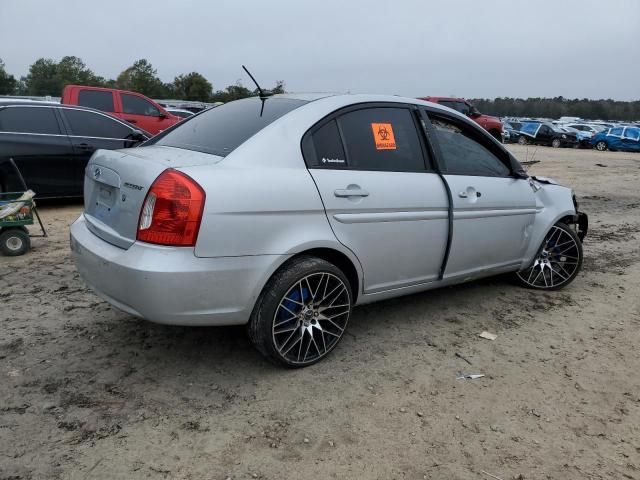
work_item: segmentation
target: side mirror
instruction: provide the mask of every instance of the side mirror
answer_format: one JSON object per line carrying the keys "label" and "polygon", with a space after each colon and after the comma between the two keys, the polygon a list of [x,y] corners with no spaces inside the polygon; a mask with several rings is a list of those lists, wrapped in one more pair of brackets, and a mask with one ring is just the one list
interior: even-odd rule
{"label": "side mirror", "polygon": [[133,140],[136,141],[141,142],[146,140],[147,138],[142,131],[136,129],[132,131],[129,137]]}
{"label": "side mirror", "polygon": [[517,179],[521,179],[525,180],[529,178],[530,177],[528,173],[521,167],[517,169],[513,170],[512,175],[513,173],[513,177]]}
{"label": "side mirror", "polygon": [[161,120],[162,119],[168,118],[168,114],[164,112],[160,111],[158,116]]}

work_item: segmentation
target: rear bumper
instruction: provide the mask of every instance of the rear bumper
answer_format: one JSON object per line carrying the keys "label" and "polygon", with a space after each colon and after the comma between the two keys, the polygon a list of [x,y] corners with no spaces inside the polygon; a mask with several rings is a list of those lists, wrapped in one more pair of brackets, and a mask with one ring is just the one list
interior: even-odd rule
{"label": "rear bumper", "polygon": [[95,293],[117,308],[132,315],[158,323],[177,325],[226,325],[243,324],[247,322],[262,287],[271,274],[286,257],[277,255],[207,258],[195,257],[192,248],[165,247],[137,242],[126,250],[107,243],[88,230],[83,215],[71,227],[71,250],[77,268],[82,278]]}

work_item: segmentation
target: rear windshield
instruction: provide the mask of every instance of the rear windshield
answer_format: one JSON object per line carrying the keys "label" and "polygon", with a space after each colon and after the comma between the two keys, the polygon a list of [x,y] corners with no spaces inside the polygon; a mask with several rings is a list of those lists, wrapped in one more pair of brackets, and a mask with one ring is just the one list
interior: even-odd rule
{"label": "rear windshield", "polygon": [[289,112],[307,103],[306,101],[283,98],[268,98],[264,102],[257,97],[252,97],[245,99],[231,102],[211,109],[187,119],[168,131],[149,141],[146,145],[153,144],[180,148],[197,151],[220,156],[226,156],[244,142],[268,125]]}

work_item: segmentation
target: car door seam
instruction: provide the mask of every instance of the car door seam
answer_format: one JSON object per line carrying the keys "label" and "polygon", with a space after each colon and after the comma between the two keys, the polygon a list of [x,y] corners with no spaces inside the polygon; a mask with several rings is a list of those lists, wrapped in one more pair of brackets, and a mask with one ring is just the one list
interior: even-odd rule
{"label": "car door seam", "polygon": [[450,253],[453,237],[453,229],[454,211],[453,197],[450,186],[442,172],[441,164],[442,162],[442,157],[439,145],[433,134],[433,128],[425,108],[420,108],[420,113],[423,123],[421,130],[428,149],[432,157],[435,171],[441,180],[447,194],[448,206],[447,204],[448,220],[447,240],[440,270],[438,276],[439,281],[443,280]]}

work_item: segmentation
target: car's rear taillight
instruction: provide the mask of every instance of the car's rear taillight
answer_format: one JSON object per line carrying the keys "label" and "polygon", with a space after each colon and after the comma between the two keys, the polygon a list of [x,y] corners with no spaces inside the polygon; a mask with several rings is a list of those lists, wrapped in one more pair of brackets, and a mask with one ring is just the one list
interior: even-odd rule
{"label": "car's rear taillight", "polygon": [[137,240],[161,245],[174,246],[195,246],[200,225],[205,201],[205,193],[195,181],[186,175],[176,170],[168,169],[159,176],[152,185],[145,199],[140,215],[137,236]]}

